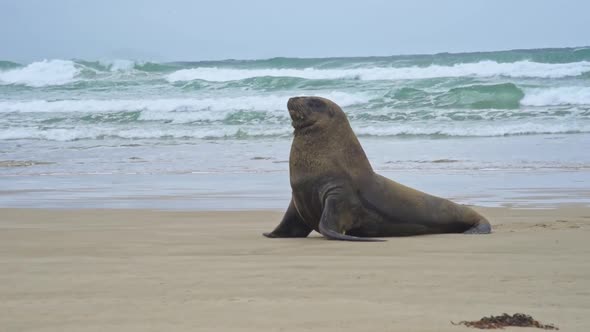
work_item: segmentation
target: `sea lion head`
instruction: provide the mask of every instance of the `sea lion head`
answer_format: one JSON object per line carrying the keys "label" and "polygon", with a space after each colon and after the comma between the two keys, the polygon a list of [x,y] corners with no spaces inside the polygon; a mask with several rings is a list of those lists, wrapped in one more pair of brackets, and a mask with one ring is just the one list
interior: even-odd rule
{"label": "sea lion head", "polygon": [[342,118],[346,119],[344,113],[338,105],[328,99],[320,97],[296,97],[290,98],[287,104],[288,110],[292,121],[292,125],[296,131],[305,129],[316,125],[327,126],[334,122],[338,118]]}
{"label": "sea lion head", "polygon": [[290,98],[287,105],[294,129],[294,135],[290,157],[290,165],[291,183],[297,183],[322,174],[345,174],[350,178],[373,173],[372,168],[358,140],[351,127],[346,115],[338,105],[326,98],[310,96],[303,96]]}

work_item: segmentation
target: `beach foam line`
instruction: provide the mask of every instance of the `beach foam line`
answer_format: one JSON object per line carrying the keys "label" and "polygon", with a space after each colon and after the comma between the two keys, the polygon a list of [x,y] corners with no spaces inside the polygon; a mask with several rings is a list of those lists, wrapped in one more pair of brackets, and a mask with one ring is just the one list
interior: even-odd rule
{"label": "beach foam line", "polygon": [[495,122],[490,121],[484,122],[461,122],[447,121],[443,122],[439,121],[435,122],[414,122],[401,124],[387,125],[365,125],[353,126],[355,133],[360,136],[376,136],[380,137],[395,136],[433,136],[456,137],[492,137],[522,135],[587,133],[590,132],[590,122],[583,122],[569,121],[566,119],[559,121],[548,119],[524,122],[518,121]]}
{"label": "beach foam line", "polygon": [[40,129],[36,127],[20,128],[12,128],[4,130],[0,132],[0,140],[8,140],[29,139],[55,141],[72,141],[90,139],[105,139],[109,138],[128,139],[218,139],[231,138],[238,139],[250,137],[272,137],[287,136],[292,133],[292,129],[288,126],[283,126],[271,128],[268,126],[236,126],[191,128],[186,126],[182,128],[167,127],[163,128],[159,127],[130,128],[112,127],[80,126],[70,129],[62,128]]}
{"label": "beach foam line", "polygon": [[[86,125],[79,125],[74,128],[45,128],[37,126],[10,128],[0,131],[0,140],[9,140],[28,139],[58,141],[71,141],[89,139],[106,139],[110,138],[125,139],[245,139],[267,137],[287,137],[291,135],[293,130],[290,126],[282,124],[247,124],[216,126],[209,125],[199,126],[183,124],[167,126],[153,125],[138,126],[134,125]],[[556,121],[552,119],[542,119],[528,122],[508,121],[502,123],[492,122],[472,122],[466,123],[449,121],[445,122],[414,122],[399,124],[395,123],[366,125],[352,123],[355,134],[362,137],[401,137],[424,136],[459,137],[491,137],[521,135],[590,133],[590,121]]]}

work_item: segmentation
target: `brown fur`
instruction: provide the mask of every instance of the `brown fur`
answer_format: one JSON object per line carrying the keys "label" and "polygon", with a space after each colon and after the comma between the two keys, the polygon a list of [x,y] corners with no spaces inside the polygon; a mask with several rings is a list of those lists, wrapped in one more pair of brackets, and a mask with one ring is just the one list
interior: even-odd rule
{"label": "brown fur", "polygon": [[455,232],[478,233],[488,233],[492,230],[486,219],[470,208],[407,187],[379,175],[374,172],[345,114],[338,105],[327,99],[318,97],[298,97],[289,99],[288,108],[295,128],[289,163],[291,186],[293,190],[292,201],[282,221],[273,232],[264,234],[269,237],[306,237],[313,229],[332,239],[364,241],[370,236],[383,237]]}

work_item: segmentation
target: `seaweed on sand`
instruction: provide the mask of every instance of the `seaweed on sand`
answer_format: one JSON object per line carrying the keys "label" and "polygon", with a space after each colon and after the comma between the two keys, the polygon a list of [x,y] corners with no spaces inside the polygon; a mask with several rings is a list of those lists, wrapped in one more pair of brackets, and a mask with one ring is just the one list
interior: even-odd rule
{"label": "seaweed on sand", "polygon": [[477,321],[461,321],[457,323],[451,322],[454,325],[462,325],[482,329],[502,329],[505,327],[513,326],[520,327],[534,327],[547,330],[558,330],[560,329],[551,324],[546,325],[542,324],[528,315],[520,313],[516,313],[513,315],[509,315],[505,313],[503,315],[497,316],[484,317]]}

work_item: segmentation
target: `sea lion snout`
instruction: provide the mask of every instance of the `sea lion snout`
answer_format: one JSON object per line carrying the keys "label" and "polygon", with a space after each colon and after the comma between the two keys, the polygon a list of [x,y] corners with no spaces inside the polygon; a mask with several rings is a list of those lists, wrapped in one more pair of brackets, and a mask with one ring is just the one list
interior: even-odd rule
{"label": "sea lion snout", "polygon": [[293,97],[288,100],[287,105],[288,110],[290,116],[292,120],[292,124],[294,128],[299,129],[312,125],[316,120],[311,114],[311,110],[308,105],[309,100],[314,98],[312,97]]}
{"label": "sea lion snout", "polygon": [[289,110],[297,108],[300,101],[300,100],[305,97],[293,97],[289,99],[287,103],[287,106]]}
{"label": "sea lion snout", "polygon": [[343,114],[339,107],[331,101],[321,97],[307,96],[291,97],[287,103],[287,107],[292,120],[292,124],[295,129],[300,129],[308,127],[320,122],[325,122],[330,120],[338,111]]}
{"label": "sea lion snout", "polygon": [[301,97],[293,97],[288,100],[287,105],[288,111],[290,116],[293,121],[295,121],[299,120],[303,118],[303,115],[300,109],[300,105],[299,105]]}
{"label": "sea lion snout", "polygon": [[291,119],[295,121],[299,121],[305,119],[307,116],[308,112],[306,107],[305,102],[306,97],[293,97],[288,100],[287,106]]}

